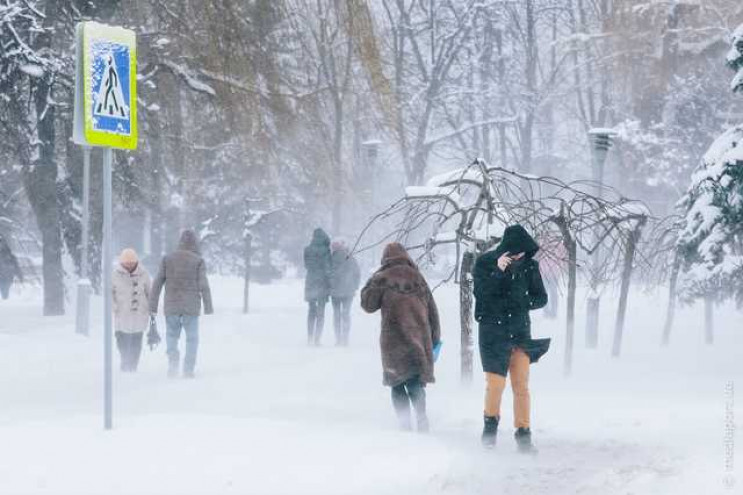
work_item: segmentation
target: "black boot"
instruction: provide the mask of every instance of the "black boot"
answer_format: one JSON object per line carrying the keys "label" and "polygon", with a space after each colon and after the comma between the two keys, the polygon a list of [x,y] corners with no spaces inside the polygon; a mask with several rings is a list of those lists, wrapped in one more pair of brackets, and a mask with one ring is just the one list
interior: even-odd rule
{"label": "black boot", "polygon": [[404,384],[392,387],[392,400],[395,411],[398,418],[400,429],[404,431],[412,431],[412,424],[410,400],[404,385]]}
{"label": "black boot", "polygon": [[484,416],[484,426],[482,436],[482,442],[483,446],[490,448],[494,447],[496,443],[498,425],[499,421],[499,417],[495,416]]}
{"label": "black boot", "polygon": [[514,435],[519,451],[525,453],[536,453],[536,450],[532,442],[531,432],[529,428],[522,428],[517,429]]}

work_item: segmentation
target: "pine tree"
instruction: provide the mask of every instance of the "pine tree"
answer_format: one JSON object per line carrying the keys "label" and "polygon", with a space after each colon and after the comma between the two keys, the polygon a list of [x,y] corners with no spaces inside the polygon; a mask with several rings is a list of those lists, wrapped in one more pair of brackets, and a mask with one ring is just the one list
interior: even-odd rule
{"label": "pine tree", "polygon": [[731,39],[732,46],[727,55],[727,65],[737,73],[731,84],[731,88],[733,92],[743,92],[743,24],[736,29]]}
{"label": "pine tree", "polygon": [[[678,205],[685,211],[685,219],[678,245],[686,270],[681,283],[681,297],[688,300],[705,297],[723,300],[735,297],[739,305],[743,305],[743,125],[738,125],[728,130],[714,142],[705,155],[700,165],[693,174],[690,188]],[[732,35],[732,47],[727,56],[727,65],[736,72],[731,88],[735,92],[743,91],[743,24]]]}

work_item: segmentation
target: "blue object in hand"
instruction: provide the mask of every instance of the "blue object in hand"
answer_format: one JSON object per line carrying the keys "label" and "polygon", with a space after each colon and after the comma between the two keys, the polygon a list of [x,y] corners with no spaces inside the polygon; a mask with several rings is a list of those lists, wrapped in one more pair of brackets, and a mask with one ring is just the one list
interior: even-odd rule
{"label": "blue object in hand", "polygon": [[441,350],[444,341],[440,341],[434,345],[433,348],[433,357],[435,363],[438,360]]}

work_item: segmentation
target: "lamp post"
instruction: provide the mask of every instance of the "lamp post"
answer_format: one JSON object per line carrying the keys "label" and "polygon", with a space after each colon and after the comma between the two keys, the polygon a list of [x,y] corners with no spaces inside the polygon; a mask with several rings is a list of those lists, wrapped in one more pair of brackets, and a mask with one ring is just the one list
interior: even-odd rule
{"label": "lamp post", "polygon": [[365,169],[365,174],[368,188],[369,202],[372,207],[374,207],[375,199],[375,193],[377,165],[379,150],[382,143],[380,140],[374,139],[365,141],[361,144],[363,153],[363,162]]}
{"label": "lamp post", "polygon": [[91,284],[88,273],[89,218],[90,178],[90,168],[91,146],[83,146],[83,153],[84,160],[83,169],[83,200],[82,227],[80,275],[78,282],[76,316],[76,333],[86,336],[89,335],[90,313],[90,302]]}
{"label": "lamp post", "polygon": [[[600,297],[599,286],[601,282],[600,268],[601,264],[600,246],[595,246],[592,262],[592,274],[590,282],[590,293],[587,301],[586,344],[588,348],[598,348]],[[599,128],[589,130],[588,135],[592,152],[592,167],[593,179],[598,185],[598,197],[603,198],[605,162],[614,137],[616,133],[613,129]]]}

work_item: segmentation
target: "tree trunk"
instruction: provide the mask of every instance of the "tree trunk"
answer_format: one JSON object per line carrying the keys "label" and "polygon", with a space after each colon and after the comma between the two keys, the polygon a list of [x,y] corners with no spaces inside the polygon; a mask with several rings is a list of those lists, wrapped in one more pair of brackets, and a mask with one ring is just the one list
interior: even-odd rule
{"label": "tree trunk", "polygon": [[713,296],[706,296],[704,300],[705,328],[705,340],[706,344],[711,345],[714,343],[714,301]]}
{"label": "tree trunk", "polygon": [[575,310],[577,283],[577,246],[576,242],[572,237],[568,228],[567,222],[561,211],[561,215],[551,219],[556,224],[560,231],[562,236],[562,242],[568,254],[568,286],[566,320],[566,333],[564,363],[564,375],[569,376],[572,372],[573,353],[574,345],[575,315]]}
{"label": "tree trunk", "polygon": [[564,367],[564,374],[569,376],[572,372],[572,368],[574,341],[575,321],[575,311],[577,280],[577,247],[575,242],[571,238],[566,244],[569,256],[568,279],[567,310],[566,331],[566,343]]}
{"label": "tree trunk", "polygon": [[467,383],[471,382],[473,375],[473,321],[472,317],[473,303],[473,285],[472,272],[475,260],[475,255],[471,252],[465,252],[462,258],[462,264],[460,270],[460,313],[461,335],[461,379],[463,383]]}
{"label": "tree trunk", "polygon": [[[57,193],[57,164],[55,160],[55,108],[53,104],[52,85],[53,75],[47,74],[35,80],[33,96],[37,142],[30,145],[37,148],[24,171],[24,186],[35,215],[42,240],[42,267],[44,299],[43,315],[64,315],[64,305],[65,293],[62,262],[62,243],[59,205]],[[37,52],[51,49],[51,32],[39,32],[34,47]],[[54,15],[51,8],[46,11],[47,17],[44,22],[45,27],[52,27]]]}
{"label": "tree trunk", "polygon": [[627,247],[625,253],[621,283],[620,296],[615,328],[612,350],[612,357],[620,357],[628,298],[628,294],[630,285],[635,253],[646,219],[642,217],[638,223],[630,234]]}
{"label": "tree trunk", "polygon": [[587,300],[586,323],[586,334],[585,339],[586,348],[595,349],[598,347],[599,324],[600,319],[599,314],[601,297],[589,297]]}
{"label": "tree trunk", "polygon": [[670,342],[670,337],[674,321],[677,296],[677,286],[680,269],[680,259],[678,253],[676,253],[673,264],[670,280],[668,300],[666,316],[662,340],[662,345],[667,346]]}
{"label": "tree trunk", "polygon": [[251,271],[252,247],[252,234],[247,233],[245,237],[245,243],[244,262],[245,266],[244,277],[244,286],[243,309],[243,313],[245,314],[249,313],[249,301],[250,287]]}
{"label": "tree trunk", "polygon": [[342,225],[343,193],[344,189],[342,155],[343,125],[344,114],[343,103],[340,95],[336,95],[334,103],[335,113],[334,132],[333,155],[332,185],[333,189],[332,224],[333,231],[337,236],[341,231]]}

